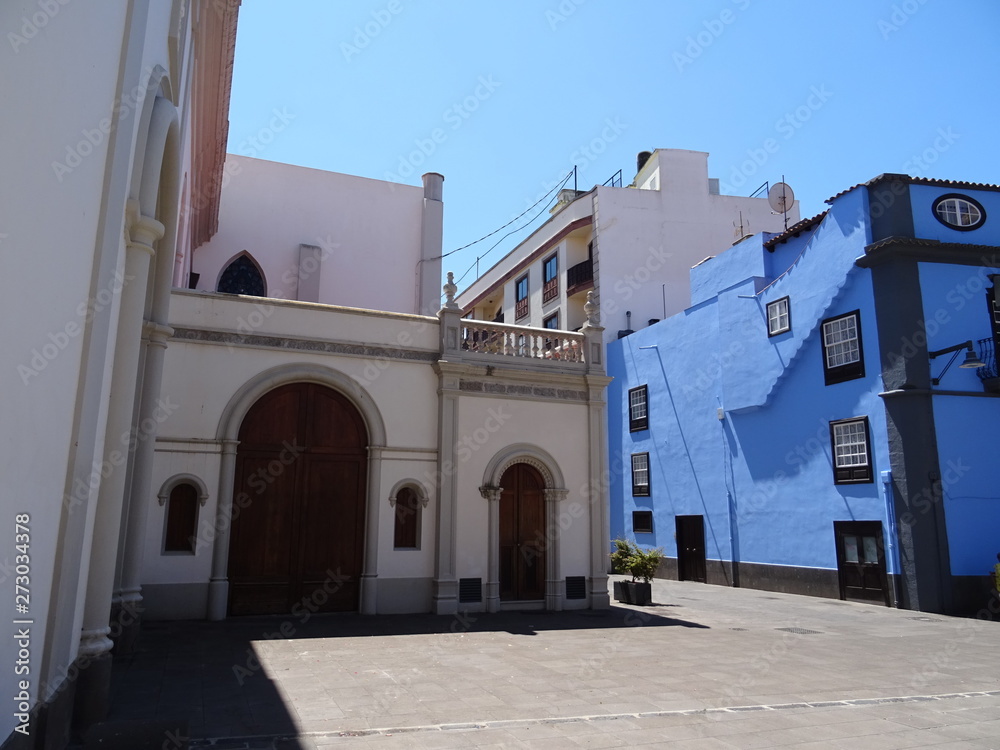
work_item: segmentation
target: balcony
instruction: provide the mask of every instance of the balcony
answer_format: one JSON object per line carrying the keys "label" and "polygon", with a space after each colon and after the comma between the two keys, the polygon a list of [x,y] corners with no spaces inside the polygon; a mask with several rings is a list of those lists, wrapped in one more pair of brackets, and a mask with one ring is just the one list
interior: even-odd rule
{"label": "balcony", "polygon": [[994,339],[990,337],[978,341],[978,352],[980,359],[986,366],[978,369],[977,374],[982,381],[986,391],[996,393],[1000,393],[1000,374],[998,374],[996,354]]}
{"label": "balcony", "polygon": [[577,293],[593,288],[593,261],[589,259],[570,267],[567,271],[567,296],[571,296]]}
{"label": "balcony", "polygon": [[585,334],[462,319],[461,338],[461,349],[469,353],[565,363],[584,363]]}

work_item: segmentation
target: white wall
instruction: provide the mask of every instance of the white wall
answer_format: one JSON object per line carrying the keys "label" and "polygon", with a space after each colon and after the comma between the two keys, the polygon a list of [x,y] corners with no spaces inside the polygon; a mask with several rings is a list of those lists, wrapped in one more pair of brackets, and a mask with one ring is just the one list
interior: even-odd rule
{"label": "white wall", "polygon": [[226,166],[227,177],[222,192],[219,233],[193,254],[193,270],[201,275],[196,288],[213,292],[224,269],[235,256],[245,251],[251,254],[264,273],[268,295],[298,300],[299,244],[319,246],[323,251],[319,302],[375,310],[416,313],[418,266],[421,255],[422,188],[300,167],[229,154]]}

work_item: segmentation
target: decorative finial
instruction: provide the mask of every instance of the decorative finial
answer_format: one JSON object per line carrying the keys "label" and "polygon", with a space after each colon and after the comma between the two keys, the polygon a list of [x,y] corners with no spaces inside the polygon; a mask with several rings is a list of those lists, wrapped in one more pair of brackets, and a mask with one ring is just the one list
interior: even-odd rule
{"label": "decorative finial", "polygon": [[458,289],[454,282],[454,276],[453,272],[447,272],[447,283],[443,286],[443,290],[446,296],[445,308],[454,309],[458,307],[454,300],[455,295]]}
{"label": "decorative finial", "polygon": [[587,326],[598,326],[599,322],[598,318],[599,308],[598,304],[594,300],[594,290],[587,291],[587,300],[584,306],[584,311],[587,317]]}

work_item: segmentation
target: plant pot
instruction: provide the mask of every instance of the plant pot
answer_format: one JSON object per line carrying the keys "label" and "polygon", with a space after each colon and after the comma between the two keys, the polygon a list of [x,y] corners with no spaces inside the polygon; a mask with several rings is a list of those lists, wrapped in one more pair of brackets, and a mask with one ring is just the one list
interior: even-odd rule
{"label": "plant pot", "polygon": [[651,583],[624,581],[615,581],[613,587],[615,600],[623,603],[643,606],[652,604],[651,595]]}

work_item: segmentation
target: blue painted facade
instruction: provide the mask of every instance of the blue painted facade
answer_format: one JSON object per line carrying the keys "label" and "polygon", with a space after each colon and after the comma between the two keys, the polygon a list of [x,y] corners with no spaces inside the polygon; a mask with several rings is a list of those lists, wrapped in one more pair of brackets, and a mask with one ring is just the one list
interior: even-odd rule
{"label": "blue painted facade", "polygon": [[[703,517],[707,582],[841,597],[851,582],[849,540],[837,538],[834,524],[878,522],[886,603],[930,611],[966,611],[988,602],[987,577],[1000,551],[1000,447],[993,431],[1000,422],[1000,394],[987,392],[976,369],[961,369],[962,351],[938,385],[932,384],[952,355],[928,358],[934,350],[995,336],[987,296],[1000,269],[1000,197],[997,188],[886,175],[834,197],[825,216],[782,235],[754,235],[691,270],[692,305],[684,312],[612,343],[608,350],[611,487],[611,532],[663,550],[669,559],[661,574],[684,577],[686,553],[678,551],[678,515]],[[823,321],[857,311],[864,375],[827,385],[824,371]],[[836,484],[831,421],[867,419],[869,480]],[[933,216],[934,199],[953,192],[973,197],[986,211],[986,222],[972,232],[950,229]],[[648,428],[630,431],[629,390],[645,384],[648,395]],[[791,330],[768,336],[767,305],[786,296],[789,301]],[[649,496],[634,495],[630,455],[649,454]],[[632,511],[652,511],[652,533],[635,533]]]}

